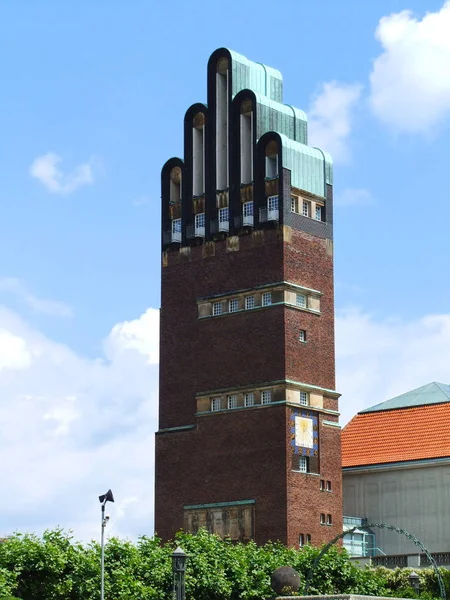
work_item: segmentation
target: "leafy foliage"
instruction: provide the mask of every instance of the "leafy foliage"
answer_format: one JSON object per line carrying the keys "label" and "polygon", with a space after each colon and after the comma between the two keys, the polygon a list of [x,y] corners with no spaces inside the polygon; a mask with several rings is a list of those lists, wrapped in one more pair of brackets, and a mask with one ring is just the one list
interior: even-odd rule
{"label": "leafy foliage", "polygon": [[[202,530],[196,535],[179,532],[173,542],[163,544],[159,538],[141,537],[137,543],[111,538],[105,546],[105,597],[117,600],[171,600],[172,584],[171,555],[176,545],[180,545],[189,556],[186,573],[186,600],[262,600],[273,595],[270,585],[270,574],[279,566],[292,566],[300,575],[302,588],[320,549],[310,546],[298,550],[287,548],[279,543],[268,543],[260,547],[256,543],[236,544]],[[35,600],[40,597],[49,600],[98,600],[100,583],[100,546],[95,542],[84,545],[74,541],[69,533],[59,529],[45,532],[41,538],[32,534],[15,534],[0,545],[0,600]],[[362,569],[354,565],[342,548],[332,547],[322,558],[311,579],[308,594],[331,594],[346,593],[414,598],[414,594],[408,582],[409,570]],[[434,572],[430,569],[420,571],[421,599],[428,600],[439,597],[439,590]],[[450,571],[441,571],[450,597]]]}

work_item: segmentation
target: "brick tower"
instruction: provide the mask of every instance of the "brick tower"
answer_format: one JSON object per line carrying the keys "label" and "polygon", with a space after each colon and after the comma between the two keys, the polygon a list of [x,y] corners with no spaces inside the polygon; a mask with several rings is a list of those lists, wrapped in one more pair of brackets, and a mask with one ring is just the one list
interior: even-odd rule
{"label": "brick tower", "polygon": [[162,168],[162,301],[161,316],[159,430],[156,435],[156,488],[155,531],[165,540],[181,528],[195,533],[200,526],[233,539],[279,540],[290,546],[327,542],[342,530],[340,429],[338,423],[338,396],[335,387],[332,214],[332,163],[328,154],[307,145],[307,120],[303,111],[282,103],[282,78],[279,72],[221,47],[210,56],[207,72],[208,104],[196,103],[187,110],[184,121],[184,160],[172,157]]}

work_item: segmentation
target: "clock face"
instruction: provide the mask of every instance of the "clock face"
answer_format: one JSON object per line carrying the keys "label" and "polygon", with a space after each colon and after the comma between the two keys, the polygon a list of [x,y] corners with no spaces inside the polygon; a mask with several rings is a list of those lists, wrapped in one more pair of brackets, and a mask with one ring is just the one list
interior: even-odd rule
{"label": "clock face", "polygon": [[295,445],[299,447],[313,448],[314,444],[313,423],[313,419],[306,417],[295,416]]}

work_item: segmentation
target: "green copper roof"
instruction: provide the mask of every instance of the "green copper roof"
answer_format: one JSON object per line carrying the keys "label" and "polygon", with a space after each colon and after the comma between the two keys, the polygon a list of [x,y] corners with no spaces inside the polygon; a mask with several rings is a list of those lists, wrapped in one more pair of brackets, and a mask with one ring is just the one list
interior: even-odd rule
{"label": "green copper roof", "polygon": [[307,145],[307,118],[305,113],[301,110],[294,107],[277,102],[261,94],[254,91],[257,105],[256,116],[256,136],[257,140],[265,133],[271,131],[275,131],[286,136],[291,139]]}
{"label": "green copper roof", "polygon": [[450,402],[450,385],[433,382],[403,394],[364,410],[361,413],[373,412],[398,409],[433,404]]}
{"label": "green copper roof", "polygon": [[244,56],[228,49],[231,56],[233,80],[232,96],[234,97],[238,92],[244,89],[250,89],[267,97],[278,102],[282,102],[283,90],[283,81],[281,73],[277,70],[262,64],[251,61]]}

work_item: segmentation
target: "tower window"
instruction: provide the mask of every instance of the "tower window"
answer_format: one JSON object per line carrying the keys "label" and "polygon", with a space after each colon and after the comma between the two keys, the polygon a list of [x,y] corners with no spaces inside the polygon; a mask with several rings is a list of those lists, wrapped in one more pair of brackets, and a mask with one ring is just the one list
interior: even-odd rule
{"label": "tower window", "polygon": [[268,209],[269,211],[273,211],[278,210],[279,206],[279,201],[278,196],[269,196],[268,199]]}
{"label": "tower window", "polygon": [[229,220],[229,209],[230,208],[227,207],[219,209],[219,223],[228,222]]}
{"label": "tower window", "polygon": [[229,300],[229,312],[237,312],[239,309],[239,302],[237,298]]}
{"label": "tower window", "polygon": [[307,457],[303,456],[300,456],[299,459],[299,471],[303,473],[307,473],[308,471],[308,462]]}
{"label": "tower window", "polygon": [[253,201],[248,201],[243,204],[243,225],[253,225]]}
{"label": "tower window", "polygon": [[291,212],[298,213],[299,211],[299,201],[298,197],[294,196],[291,196]]}
{"label": "tower window", "polygon": [[195,234],[198,236],[203,236],[204,238],[205,232],[205,213],[199,213],[195,215]]}
{"label": "tower window", "polygon": [[296,294],[296,306],[302,308],[306,308],[307,304],[307,300],[305,295],[303,294]]}
{"label": "tower window", "polygon": [[332,525],[332,516],[331,514],[327,514],[327,522],[326,520],[327,525]]}
{"label": "tower window", "polygon": [[173,219],[172,222],[172,241],[177,242],[181,242],[182,230],[182,223],[181,218],[177,218],[179,219]]}
{"label": "tower window", "polygon": [[263,390],[261,394],[261,404],[267,404],[271,403],[272,399],[272,394],[271,390]]}
{"label": "tower window", "polygon": [[304,330],[300,330],[299,333],[299,338],[298,338],[300,342],[306,342],[306,331]]}
{"label": "tower window", "polygon": [[244,405],[245,407],[249,407],[254,406],[254,394],[253,392],[249,392],[244,394]]}
{"label": "tower window", "polygon": [[320,523],[321,525],[325,525],[326,523],[326,515],[323,513],[321,513],[320,516]]}
{"label": "tower window", "polygon": [[316,203],[315,210],[315,216],[316,220],[322,221],[322,206],[317,204]]}
{"label": "tower window", "polygon": [[324,491],[325,489],[325,482],[324,480],[320,480],[320,491]]}
{"label": "tower window", "polygon": [[213,316],[217,316],[222,314],[222,303],[220,302],[216,302],[212,304],[213,312]]}
{"label": "tower window", "polygon": [[302,206],[302,215],[306,217],[311,217],[310,204],[309,202],[304,200]]}
{"label": "tower window", "polygon": [[301,547],[305,545],[305,535],[301,533],[299,536],[299,546]]}
{"label": "tower window", "polygon": [[228,404],[227,402],[228,409],[232,409],[237,408],[238,404],[238,400],[237,395],[232,395],[228,396]]}
{"label": "tower window", "polygon": [[311,536],[310,534],[306,534],[306,544],[309,544],[307,545],[311,544]]}
{"label": "tower window", "polygon": [[213,412],[222,410],[221,409],[221,399],[220,397],[216,397],[212,399],[211,404],[211,411]]}
{"label": "tower window", "polygon": [[247,296],[245,299],[245,309],[248,310],[253,309],[255,306],[255,297],[253,296]]}
{"label": "tower window", "polygon": [[326,491],[331,493],[332,489],[331,481],[326,481]]}
{"label": "tower window", "polygon": [[309,402],[308,393],[303,391],[300,391],[300,405],[307,406],[309,405]]}
{"label": "tower window", "polygon": [[271,292],[264,292],[262,295],[262,306],[268,306],[272,304],[272,296]]}

